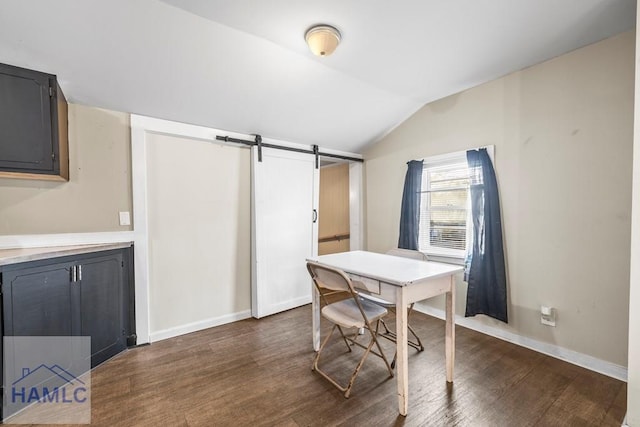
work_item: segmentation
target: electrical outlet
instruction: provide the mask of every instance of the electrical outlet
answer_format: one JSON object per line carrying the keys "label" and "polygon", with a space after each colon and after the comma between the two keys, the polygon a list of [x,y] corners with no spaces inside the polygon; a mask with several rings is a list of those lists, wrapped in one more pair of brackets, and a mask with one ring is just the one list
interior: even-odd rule
{"label": "electrical outlet", "polygon": [[541,324],[554,327],[556,326],[556,324],[555,320],[545,319],[545,316],[541,316]]}
{"label": "electrical outlet", "polygon": [[541,317],[541,324],[554,327],[556,326],[556,313],[554,308],[553,307],[545,306],[541,306],[541,311],[540,309]]}

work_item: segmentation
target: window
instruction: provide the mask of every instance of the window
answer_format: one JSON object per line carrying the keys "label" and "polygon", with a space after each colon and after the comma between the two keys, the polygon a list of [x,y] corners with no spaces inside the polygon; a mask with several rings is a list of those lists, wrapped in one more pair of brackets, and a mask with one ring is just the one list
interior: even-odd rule
{"label": "window", "polygon": [[466,151],[450,155],[436,157],[424,160],[419,231],[419,250],[428,254],[464,258],[466,251],[468,239],[469,199],[469,171],[466,159]]}

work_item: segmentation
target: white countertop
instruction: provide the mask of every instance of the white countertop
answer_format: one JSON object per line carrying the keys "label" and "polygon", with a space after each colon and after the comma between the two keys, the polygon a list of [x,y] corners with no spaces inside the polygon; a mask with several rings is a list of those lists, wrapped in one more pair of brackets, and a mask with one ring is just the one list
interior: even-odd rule
{"label": "white countertop", "polygon": [[104,251],[108,250],[126,248],[131,246],[133,242],[120,242],[116,243],[96,244],[85,245],[63,246],[50,247],[28,248],[4,249],[0,250],[0,266],[52,258],[72,255],[76,255],[100,251]]}

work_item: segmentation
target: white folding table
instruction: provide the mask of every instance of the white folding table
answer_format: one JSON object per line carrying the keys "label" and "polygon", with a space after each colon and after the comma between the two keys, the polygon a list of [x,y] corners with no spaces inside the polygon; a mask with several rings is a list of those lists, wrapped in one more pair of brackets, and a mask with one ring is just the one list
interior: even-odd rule
{"label": "white folding table", "polygon": [[[442,294],[446,294],[445,356],[446,360],[446,382],[453,382],[455,339],[455,284],[454,275],[464,269],[460,266],[433,262],[428,262],[395,256],[363,251],[348,252],[312,257],[306,259],[326,266],[341,269],[354,280],[360,282],[362,290],[396,304],[397,362],[397,382],[399,413],[406,416],[408,409],[408,355],[407,332],[407,308],[409,304]],[[318,294],[314,287],[313,296],[313,345],[315,350],[319,350],[320,340],[320,307]]]}

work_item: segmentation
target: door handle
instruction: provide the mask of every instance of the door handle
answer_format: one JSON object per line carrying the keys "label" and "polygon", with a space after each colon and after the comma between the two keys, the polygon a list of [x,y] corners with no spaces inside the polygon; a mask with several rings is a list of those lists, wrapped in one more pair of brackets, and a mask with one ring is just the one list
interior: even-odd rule
{"label": "door handle", "polygon": [[316,209],[313,209],[313,223],[316,223],[318,219],[318,213]]}

